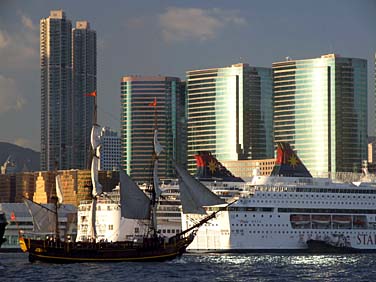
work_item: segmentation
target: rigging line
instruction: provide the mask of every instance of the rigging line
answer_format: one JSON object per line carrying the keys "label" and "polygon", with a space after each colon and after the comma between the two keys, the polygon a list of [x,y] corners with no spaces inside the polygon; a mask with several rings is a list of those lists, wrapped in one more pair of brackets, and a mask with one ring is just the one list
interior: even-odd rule
{"label": "rigging line", "polygon": [[100,110],[100,112],[105,114],[112,118],[112,120],[118,122],[120,125],[121,121],[119,118],[120,117],[114,117],[116,116],[111,113],[106,111],[101,107],[99,106],[96,107]]}

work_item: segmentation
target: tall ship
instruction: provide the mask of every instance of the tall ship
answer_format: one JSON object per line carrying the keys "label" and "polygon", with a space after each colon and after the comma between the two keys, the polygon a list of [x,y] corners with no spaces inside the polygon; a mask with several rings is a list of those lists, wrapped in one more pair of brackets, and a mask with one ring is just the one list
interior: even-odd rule
{"label": "tall ship", "polygon": [[[138,238],[147,232],[148,228],[148,221],[143,219],[131,219],[123,217],[120,211],[120,190],[118,186],[111,193],[107,193],[105,197],[98,199],[96,218],[98,228],[97,231],[97,238],[106,241],[112,242],[124,240],[133,240]],[[240,178],[235,176],[229,171],[208,151],[200,151],[196,156],[197,171],[194,177],[202,184],[219,197],[225,200],[229,200],[239,196],[248,184]],[[181,220],[181,207],[179,179],[161,179],[158,184],[161,191],[161,197],[157,204],[156,214],[158,218],[157,227],[157,231],[159,235],[165,238],[169,238],[174,236],[182,231]],[[78,208],[77,240],[87,240],[91,238],[91,232],[89,227],[89,223],[91,210],[91,201],[82,201]],[[145,183],[138,186],[147,194],[149,185]]]}
{"label": "tall ship", "polygon": [[[62,238],[59,233],[58,222],[58,207],[63,201],[57,174],[55,205],[55,236],[43,239],[26,238],[20,231],[20,245],[22,250],[29,253],[29,261],[40,261],[58,263],[87,262],[149,261],[160,261],[172,259],[183,254],[188,246],[192,242],[199,227],[215,216],[216,212],[210,214],[185,230],[177,232],[174,236],[167,238],[159,235],[157,227],[157,206],[162,191],[159,187],[159,182],[157,174],[158,168],[158,157],[163,149],[157,138],[157,130],[154,131],[154,151],[152,161],[154,165],[153,172],[153,181],[147,190],[149,197],[122,169],[119,173],[120,181],[118,194],[119,202],[113,201],[117,191],[112,195],[107,195],[102,192],[102,187],[98,180],[98,164],[100,157],[100,149],[101,143],[99,126],[94,124],[91,135],[91,141],[94,154],[91,167],[92,189],[92,199],[89,205],[84,205],[79,208],[78,217],[78,223],[80,227],[77,232],[77,237],[76,241],[67,238]],[[137,234],[131,238],[125,238],[116,233],[114,228],[120,228],[120,220],[118,227],[111,224],[102,224],[101,216],[105,217],[115,212],[119,219],[123,217],[127,221],[144,221],[146,227],[144,231]],[[220,204],[224,202],[210,190],[202,191],[202,205],[211,205]],[[192,195],[191,186],[184,186],[185,195]],[[84,207],[88,212],[87,216],[80,213]],[[105,208],[109,213],[98,212]],[[108,238],[109,234],[115,234],[113,238]]]}
{"label": "tall ship", "polygon": [[1,246],[5,241],[4,237],[5,229],[8,223],[7,222],[5,214],[6,213],[2,213],[1,211],[0,216],[0,248]]}
{"label": "tall ship", "polygon": [[278,143],[276,163],[271,176],[255,176],[243,192],[228,207],[224,204],[188,210],[182,212],[182,228],[186,229],[193,225],[206,215],[216,211],[220,211],[217,216],[200,227],[195,238],[187,249],[193,251],[216,252],[356,252],[376,252],[376,185],[371,183],[340,183],[327,178],[313,178],[299,158],[287,143]]}

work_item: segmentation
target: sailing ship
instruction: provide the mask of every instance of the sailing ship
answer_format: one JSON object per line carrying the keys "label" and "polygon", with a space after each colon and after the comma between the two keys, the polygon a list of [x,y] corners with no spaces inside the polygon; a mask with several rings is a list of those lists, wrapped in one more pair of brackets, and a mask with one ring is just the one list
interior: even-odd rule
{"label": "sailing ship", "polygon": [[[157,218],[156,209],[161,191],[158,186],[158,157],[163,149],[157,138],[158,130],[154,129],[153,172],[153,180],[151,184],[150,197],[146,195],[132,179],[121,169],[119,173],[120,183],[120,210],[122,218],[148,220],[149,224],[148,232],[136,240],[128,240],[112,242],[104,240],[97,234],[96,217],[96,206],[99,198],[106,196],[102,192],[102,187],[98,180],[98,166],[101,142],[99,133],[100,129],[99,125],[94,125],[91,134],[91,142],[94,154],[91,167],[91,174],[93,187],[92,192],[91,215],[88,225],[91,231],[91,236],[81,241],[79,236],[75,242],[68,239],[63,240],[59,235],[57,227],[54,238],[38,240],[26,238],[21,234],[19,240],[22,251],[29,253],[29,261],[33,262],[37,260],[46,262],[61,263],[86,262],[107,262],[130,261],[161,261],[173,259],[183,254],[188,246],[193,240],[199,227],[216,216],[219,211],[212,213],[185,230],[167,239],[159,235],[157,231]],[[189,183],[181,188],[183,208],[190,210],[195,199],[191,196],[197,194],[200,198],[199,202],[194,204],[195,208],[204,208],[198,205],[206,206],[220,204],[224,201],[207,189],[201,191],[194,185],[198,183]],[[56,207],[60,201],[56,200]],[[57,207],[55,213],[57,219]]]}

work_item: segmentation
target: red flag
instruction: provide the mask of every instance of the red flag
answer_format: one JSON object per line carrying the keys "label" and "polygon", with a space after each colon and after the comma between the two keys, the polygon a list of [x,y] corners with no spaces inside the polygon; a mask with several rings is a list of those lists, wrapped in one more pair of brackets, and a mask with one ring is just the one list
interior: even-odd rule
{"label": "red flag", "polygon": [[13,210],[10,217],[10,219],[13,221],[17,220],[16,219],[16,217]]}
{"label": "red flag", "polygon": [[157,107],[155,106],[157,106],[157,102],[155,97],[154,100],[154,101],[150,103],[149,102],[149,106]]}
{"label": "red flag", "polygon": [[86,97],[96,97],[97,93],[96,94],[96,90],[92,92],[90,92],[85,94]]}

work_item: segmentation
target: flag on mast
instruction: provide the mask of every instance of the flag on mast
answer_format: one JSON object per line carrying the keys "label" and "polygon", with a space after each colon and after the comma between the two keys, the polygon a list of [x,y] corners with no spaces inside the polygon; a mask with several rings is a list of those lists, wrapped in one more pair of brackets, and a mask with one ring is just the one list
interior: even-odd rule
{"label": "flag on mast", "polygon": [[93,91],[85,94],[86,97],[96,97],[97,95],[97,94],[96,90]]}
{"label": "flag on mast", "polygon": [[10,216],[10,219],[13,221],[17,220],[16,219],[16,217],[14,212],[13,210]]}
{"label": "flag on mast", "polygon": [[149,103],[149,107],[150,106],[156,107],[157,106],[157,102],[156,97],[155,97],[153,102]]}

